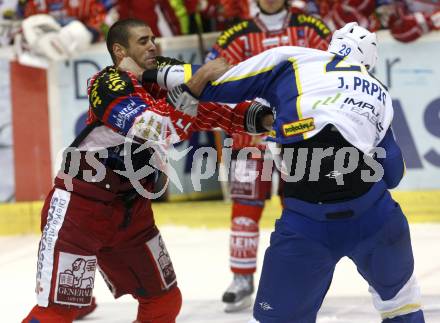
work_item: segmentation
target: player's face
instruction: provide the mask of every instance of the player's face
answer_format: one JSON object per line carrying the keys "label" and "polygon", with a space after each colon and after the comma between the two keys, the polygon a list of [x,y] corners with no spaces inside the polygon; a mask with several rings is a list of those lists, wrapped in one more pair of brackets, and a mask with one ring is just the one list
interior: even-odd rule
{"label": "player's face", "polygon": [[153,33],[149,27],[145,26],[138,26],[130,28],[130,36],[129,34],[127,53],[139,66],[145,69],[152,69],[156,68],[156,61],[157,49],[155,43],[155,37]]}
{"label": "player's face", "polygon": [[260,7],[266,12],[270,14],[275,13],[281,10],[282,7],[284,7],[285,1],[286,0],[259,0],[258,2]]}

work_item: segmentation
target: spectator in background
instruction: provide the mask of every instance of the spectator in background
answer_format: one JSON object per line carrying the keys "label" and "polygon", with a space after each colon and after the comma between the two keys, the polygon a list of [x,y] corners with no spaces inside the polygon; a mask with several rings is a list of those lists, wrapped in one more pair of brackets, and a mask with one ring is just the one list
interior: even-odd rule
{"label": "spectator in background", "polygon": [[377,11],[385,28],[390,29],[390,32],[395,39],[402,42],[410,42],[415,40],[431,31],[440,29],[440,2],[436,1],[429,1],[411,0],[401,1],[389,0],[377,9]]}
{"label": "spectator in background", "polygon": [[223,13],[227,20],[231,22],[232,23],[237,23],[241,21],[242,20],[251,18],[250,17],[250,11],[249,2],[246,0],[241,1],[229,0],[219,0],[221,5],[223,8]]}
{"label": "spectator in background", "polygon": [[18,0],[4,0],[0,2],[0,47],[5,46],[11,45],[13,40],[14,34],[18,32],[20,28],[20,23],[19,18],[17,14],[17,6]]}
{"label": "spectator in background", "polygon": [[381,25],[375,11],[377,6],[376,0],[318,0],[314,1],[318,8],[319,14],[322,18],[329,26],[333,30],[341,28],[347,23],[352,22],[357,22],[359,25],[372,31],[380,29]]}
{"label": "spectator in background", "polygon": [[340,1],[328,0],[319,0],[315,1],[319,8],[319,13],[332,29],[339,29],[347,23],[354,21],[363,27],[373,31],[381,29],[389,29],[392,36],[397,40],[403,42],[411,42],[431,31],[440,29],[440,3],[435,1],[409,0],[404,1],[392,0],[344,0]]}
{"label": "spectator in background", "polygon": [[[240,22],[223,32],[219,37],[207,59],[213,59],[219,57],[224,57],[232,64],[236,64],[273,47],[291,45],[327,50],[331,30],[318,18],[304,13],[297,9],[292,10],[288,1],[282,0],[256,0],[260,11],[254,17]],[[263,181],[259,176],[255,182],[244,183],[232,176],[230,184],[231,197],[233,202],[231,220],[230,257],[230,267],[234,276],[232,282],[223,295],[222,300],[226,304],[225,311],[230,312],[237,311],[252,305],[251,296],[254,290],[253,276],[256,270],[259,235],[259,225],[266,199],[271,195],[271,182]],[[261,170],[264,162],[263,153],[266,147],[265,136],[251,136],[247,134],[233,134],[233,159],[231,169],[231,174]],[[260,150],[260,156],[252,156],[251,160],[241,161],[237,159],[238,151],[245,147],[253,147]]]}
{"label": "spectator in background", "polygon": [[79,21],[89,30],[92,35],[92,41],[103,41],[110,25],[114,23],[114,21],[110,19],[109,14],[114,5],[113,0],[80,0],[76,1],[54,0],[46,0],[42,1],[30,0],[19,0],[19,11],[24,19],[37,14],[47,14],[51,16],[63,27],[74,21]]}
{"label": "spectator in background", "polygon": [[[144,21],[150,25],[153,31],[158,37],[163,36],[172,36],[192,34],[204,31],[210,31],[210,28],[202,28],[202,17],[207,16],[208,12],[212,10],[212,6],[215,1],[208,1],[202,10],[200,1],[196,0],[152,0],[148,1],[142,0],[119,0],[117,7],[121,19],[134,18]],[[213,18],[208,15],[208,19]]]}
{"label": "spectator in background", "polygon": [[20,0],[18,6],[18,14],[24,18],[22,25],[23,33],[16,38],[16,47],[20,62],[24,63],[33,62],[28,58],[33,56],[39,57],[49,61],[54,60],[67,59],[79,53],[87,48],[91,43],[103,40],[108,28],[113,22],[117,20],[113,6],[113,2],[101,0],[82,0],[74,1],[52,0],[39,1],[33,0]]}
{"label": "spectator in background", "polygon": [[[180,21],[179,16],[186,16],[186,9],[181,5],[182,1],[174,1],[175,8],[169,0],[151,0],[147,1],[143,0],[117,0],[117,8],[120,19],[132,18],[141,20],[148,24],[157,37],[176,35],[180,35],[184,34],[184,22]],[[160,28],[159,17],[155,9],[159,9],[166,21],[167,29]]]}

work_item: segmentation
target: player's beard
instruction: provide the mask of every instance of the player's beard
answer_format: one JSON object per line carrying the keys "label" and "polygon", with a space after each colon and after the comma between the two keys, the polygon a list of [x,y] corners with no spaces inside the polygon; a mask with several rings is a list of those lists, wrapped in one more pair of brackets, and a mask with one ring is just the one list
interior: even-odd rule
{"label": "player's beard", "polygon": [[136,63],[143,68],[147,70],[151,70],[157,68],[157,63],[156,56],[148,57],[149,56],[145,57],[141,60],[136,60]]}

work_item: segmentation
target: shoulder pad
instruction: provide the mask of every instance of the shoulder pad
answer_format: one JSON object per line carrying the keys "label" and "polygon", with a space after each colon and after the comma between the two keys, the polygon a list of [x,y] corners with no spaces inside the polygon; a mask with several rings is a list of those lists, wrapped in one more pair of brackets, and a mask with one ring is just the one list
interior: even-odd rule
{"label": "shoulder pad", "polygon": [[299,14],[293,14],[291,19],[290,26],[306,26],[310,27],[315,30],[317,34],[324,38],[328,37],[331,33],[331,31],[324,21],[319,18],[318,17],[306,14],[301,13]]}
{"label": "shoulder pad", "polygon": [[[135,91],[130,76],[126,73],[120,71],[113,67],[107,67],[102,71],[90,85],[89,103],[92,109],[104,110],[111,104],[113,100],[121,96],[125,96]],[[99,111],[96,111],[97,115],[100,115]]]}
{"label": "shoulder pad", "polygon": [[182,65],[186,63],[182,61],[174,58],[165,57],[161,56],[157,56],[156,59],[158,68],[163,66],[166,65]]}
{"label": "shoulder pad", "polygon": [[251,33],[252,32],[256,32],[261,31],[252,19],[244,20],[223,31],[216,41],[216,45],[222,48],[226,48],[233,41],[240,36]]}

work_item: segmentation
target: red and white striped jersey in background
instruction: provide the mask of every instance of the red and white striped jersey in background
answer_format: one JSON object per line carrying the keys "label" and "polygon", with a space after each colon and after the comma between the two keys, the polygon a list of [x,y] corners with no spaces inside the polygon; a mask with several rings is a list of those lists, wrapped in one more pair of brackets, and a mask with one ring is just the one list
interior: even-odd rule
{"label": "red and white striped jersey in background", "polygon": [[394,38],[402,42],[408,42],[413,41],[432,30],[436,30],[440,29],[440,0],[336,0],[316,0],[315,2],[319,8],[319,13],[332,29],[338,29],[342,27],[347,23],[354,21],[358,22],[362,26],[372,31],[383,29],[389,29]]}
{"label": "red and white striped jersey in background", "polygon": [[333,31],[341,28],[346,24],[353,21],[358,22],[359,25],[371,31],[375,31],[381,28],[381,23],[375,11],[378,5],[376,0],[320,0],[316,2],[319,4],[319,9],[321,17],[325,20]]}
{"label": "red and white striped jersey in background", "polygon": [[110,0],[26,0],[20,1],[19,6],[21,7],[23,18],[26,18],[32,15],[39,14],[48,14],[55,18],[60,25],[65,25],[74,20],[78,20],[88,27],[89,30],[94,31],[95,40],[103,39],[104,34],[109,26],[114,21],[106,21],[108,11],[114,3]]}
{"label": "red and white striped jersey in background", "polygon": [[389,15],[388,23],[385,23],[385,27],[390,29],[390,31],[394,38],[402,42],[408,42],[413,41],[425,34],[433,30],[440,30],[440,1],[436,0],[408,0],[406,1],[393,1],[387,6],[379,7],[378,11],[387,9],[392,11]]}
{"label": "red and white striped jersey in background", "polygon": [[[330,40],[331,32],[325,23],[319,18],[303,13],[296,13],[284,10],[279,13],[271,15],[267,15],[260,12],[253,19],[244,20],[234,25],[225,31],[220,35],[207,58],[209,60],[220,56],[225,58],[232,64],[236,64],[260,53],[268,49],[280,46],[300,46],[326,50]],[[262,144],[265,136],[253,136],[245,134],[233,134],[233,149],[239,149],[245,147],[254,146],[264,149],[266,145]]]}

